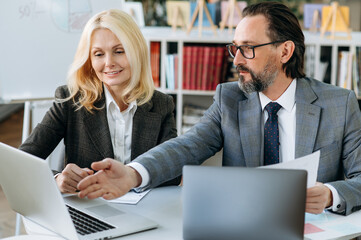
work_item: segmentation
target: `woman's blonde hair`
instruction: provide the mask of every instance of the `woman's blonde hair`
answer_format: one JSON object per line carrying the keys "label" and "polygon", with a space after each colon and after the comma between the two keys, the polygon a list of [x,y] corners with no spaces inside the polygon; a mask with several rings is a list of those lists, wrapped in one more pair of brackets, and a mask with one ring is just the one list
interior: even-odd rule
{"label": "woman's blonde hair", "polygon": [[129,103],[137,99],[137,105],[142,105],[151,99],[154,91],[154,84],[152,78],[149,59],[149,54],[146,42],[139,28],[130,15],[120,10],[114,9],[110,9],[97,14],[90,19],[85,26],[82,34],[79,43],[73,62],[70,67],[67,78],[70,95],[66,100],[72,99],[79,109],[85,107],[90,113],[94,109],[99,109],[93,104],[102,97],[103,89],[102,83],[98,78],[92,67],[90,57],[91,37],[95,29],[108,29],[115,34],[122,44],[131,68],[131,77],[129,82],[123,91],[122,96],[124,103]]}

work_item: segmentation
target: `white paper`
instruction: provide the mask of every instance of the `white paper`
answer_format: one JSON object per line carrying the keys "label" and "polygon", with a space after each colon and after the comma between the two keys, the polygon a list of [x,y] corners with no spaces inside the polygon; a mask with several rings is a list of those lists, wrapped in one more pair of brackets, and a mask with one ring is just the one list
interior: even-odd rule
{"label": "white paper", "polygon": [[108,200],[108,202],[117,203],[129,204],[133,204],[133,205],[138,203],[150,190],[149,188],[149,190],[142,192],[138,193],[133,191],[131,191],[121,197],[112,200]]}
{"label": "white paper", "polygon": [[307,179],[307,188],[313,187],[314,186],[316,182],[319,163],[320,153],[320,151],[317,151],[313,153],[297,159],[276,164],[264,166],[261,167],[265,168],[269,168],[286,169],[295,169],[306,170],[308,174]]}

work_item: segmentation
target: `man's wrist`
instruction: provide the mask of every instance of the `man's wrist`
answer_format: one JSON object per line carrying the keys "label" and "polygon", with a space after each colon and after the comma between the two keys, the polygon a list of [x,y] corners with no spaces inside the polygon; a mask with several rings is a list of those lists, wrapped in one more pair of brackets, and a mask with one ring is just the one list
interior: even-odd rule
{"label": "man's wrist", "polygon": [[146,168],[141,164],[137,162],[133,161],[126,165],[130,167],[131,167],[137,171],[140,174],[141,178],[141,183],[138,187],[137,185],[137,191],[142,191],[148,187],[150,182],[150,177],[148,172]]}
{"label": "man's wrist", "polygon": [[325,186],[329,188],[331,190],[332,194],[332,203],[327,209],[331,210],[334,212],[340,213],[344,212],[345,208],[345,202],[340,196],[335,188],[331,184],[327,184],[326,182]]}
{"label": "man's wrist", "polygon": [[141,185],[142,179],[141,175],[132,167],[130,166],[128,166],[130,170],[130,175],[132,180],[134,180],[133,183],[132,188],[135,188]]}

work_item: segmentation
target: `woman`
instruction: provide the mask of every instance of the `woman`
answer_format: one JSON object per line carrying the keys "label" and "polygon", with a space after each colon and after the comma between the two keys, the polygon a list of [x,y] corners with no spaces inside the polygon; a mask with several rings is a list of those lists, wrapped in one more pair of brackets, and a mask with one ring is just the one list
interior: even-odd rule
{"label": "woman", "polygon": [[[65,149],[64,170],[60,173],[56,173],[55,178],[61,192],[68,193],[77,191],[76,185],[79,181],[93,172],[90,168],[91,163],[106,158],[113,158],[126,164],[144,152],[165,141],[176,136],[175,122],[173,113],[174,105],[172,98],[155,90],[151,74],[148,51],[145,40],[140,30],[132,18],[122,11],[113,9],[99,13],[88,21],[81,36],[74,60],[68,73],[68,85],[59,87],[55,94],[56,100],[41,122],[33,131],[27,140],[21,145],[20,149],[45,159],[64,137]],[[181,178],[176,178],[166,184],[179,184]]]}

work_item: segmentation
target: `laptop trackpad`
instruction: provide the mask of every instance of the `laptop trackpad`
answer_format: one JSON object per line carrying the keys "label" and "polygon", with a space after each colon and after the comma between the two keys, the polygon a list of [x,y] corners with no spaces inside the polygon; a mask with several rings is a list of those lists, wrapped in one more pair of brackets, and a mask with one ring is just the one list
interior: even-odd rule
{"label": "laptop trackpad", "polygon": [[86,208],[87,210],[100,216],[106,218],[116,216],[123,214],[125,213],[117,209],[112,207],[105,204],[103,205],[102,205]]}

